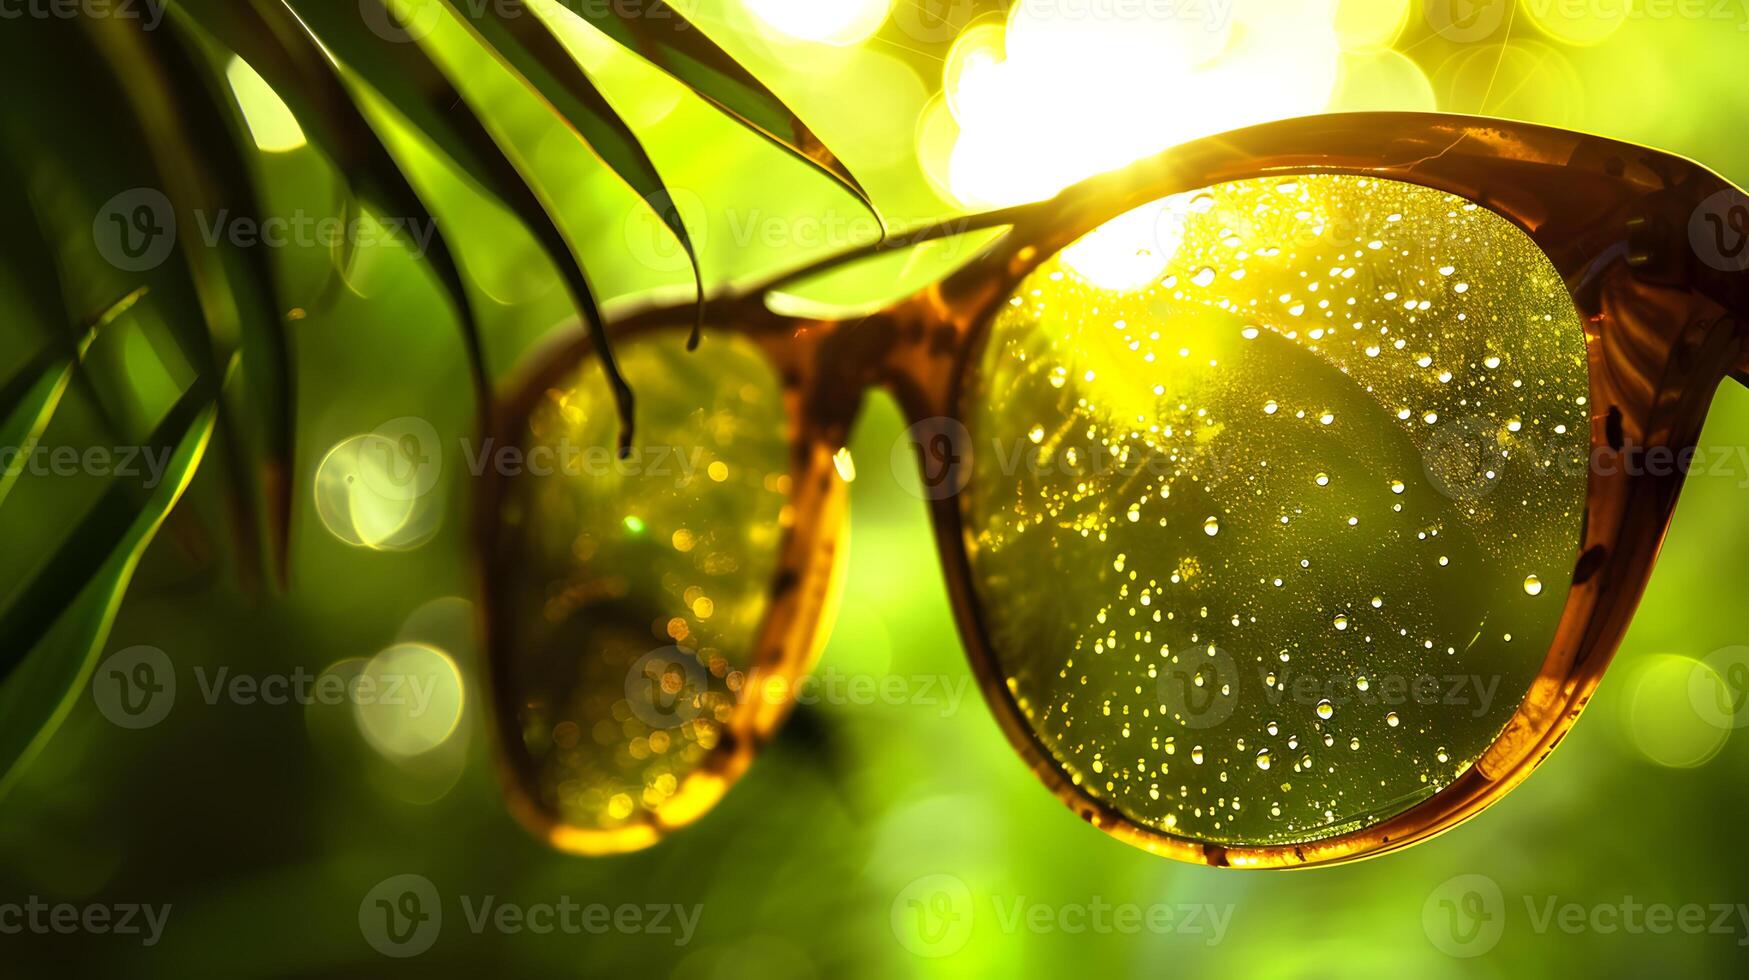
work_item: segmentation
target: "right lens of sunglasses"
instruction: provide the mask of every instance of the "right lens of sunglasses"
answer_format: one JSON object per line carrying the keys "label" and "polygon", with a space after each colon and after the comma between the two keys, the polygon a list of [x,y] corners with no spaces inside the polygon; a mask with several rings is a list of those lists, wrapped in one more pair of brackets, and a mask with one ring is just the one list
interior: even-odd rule
{"label": "right lens of sunglasses", "polygon": [[996,317],[966,384],[961,409],[974,441],[972,476],[961,500],[972,583],[990,653],[1014,712],[1057,765],[1059,789],[1087,797],[1147,831],[1198,843],[1261,847],[1313,842],[1375,826],[1432,797],[1473,764],[1501,733],[1538,675],[1563,612],[1585,512],[1589,426],[1586,340],[1573,300],[1550,261],[1521,230],[1497,214],[1431,188],[1356,176],[1306,175],[1232,182],[1159,201],[1109,223],[1040,266]]}
{"label": "right lens of sunglasses", "polygon": [[540,394],[521,428],[520,444],[498,448],[492,459],[510,464],[503,474],[488,586],[493,599],[493,660],[502,747],[526,816],[565,849],[597,854],[642,848],[709,809],[734,777],[727,760],[752,749],[745,734],[759,704],[745,695],[785,538],[795,519],[791,480],[790,422],[777,373],[755,345],[729,332],[713,335],[707,353],[688,354],[683,331],[664,331],[617,342],[623,372],[638,392],[638,437],[630,458],[617,458],[618,416],[598,362],[592,358]]}

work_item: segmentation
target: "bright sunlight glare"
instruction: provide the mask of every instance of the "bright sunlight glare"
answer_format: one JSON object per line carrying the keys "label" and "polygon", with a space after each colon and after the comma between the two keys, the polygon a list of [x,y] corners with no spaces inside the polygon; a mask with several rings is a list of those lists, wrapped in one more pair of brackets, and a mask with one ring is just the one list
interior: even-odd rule
{"label": "bright sunlight glare", "polygon": [[1124,165],[1190,139],[1276,119],[1324,111],[1336,86],[1342,53],[1334,3],[1283,4],[1277,0],[1235,0],[1230,4],[1172,6],[1095,4],[1062,0],[1026,0],[1015,5],[1004,24],[978,25],[964,33],[950,53],[945,70],[946,105],[959,132],[948,153],[943,183],[952,196],[967,207],[992,207],[1045,199],[1080,179]]}
{"label": "bright sunlight glare", "polygon": [[873,35],[884,23],[889,13],[891,0],[744,0],[744,6],[775,31],[792,38],[840,46],[859,44]]}

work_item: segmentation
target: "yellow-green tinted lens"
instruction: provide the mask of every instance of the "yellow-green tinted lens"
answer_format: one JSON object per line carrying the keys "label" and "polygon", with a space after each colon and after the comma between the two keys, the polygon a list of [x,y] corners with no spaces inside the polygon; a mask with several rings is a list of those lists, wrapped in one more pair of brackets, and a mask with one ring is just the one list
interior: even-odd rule
{"label": "yellow-green tinted lens", "polygon": [[1537,675],[1563,610],[1584,512],[1588,431],[1586,341],[1570,295],[1546,256],[1504,218],[1441,192],[1396,182],[1330,175],[1234,182],[1162,201],[1114,221],[1041,266],[997,317],[963,405],[977,452],[963,504],[973,579],[997,666],[1021,715],[1078,790],[1152,829],[1215,844],[1268,845],[1316,840],[1376,824],[1431,796],[1469,767],[1500,733]]}
{"label": "yellow-green tinted lens", "polygon": [[664,333],[617,343],[625,374],[639,395],[637,441],[630,459],[617,459],[618,418],[601,370],[593,360],[544,395],[529,416],[524,443],[509,460],[493,589],[502,599],[499,697],[520,730],[520,743],[510,747],[529,796],[551,821],[586,832],[623,832],[627,847],[651,842],[663,829],[702,813],[725,787],[708,766],[716,753],[732,750],[727,730],[743,703],[740,690],[765,614],[787,524],[791,523],[789,423],[779,383],[769,363],[750,342],[719,332],[706,353],[687,354],[684,333]]}

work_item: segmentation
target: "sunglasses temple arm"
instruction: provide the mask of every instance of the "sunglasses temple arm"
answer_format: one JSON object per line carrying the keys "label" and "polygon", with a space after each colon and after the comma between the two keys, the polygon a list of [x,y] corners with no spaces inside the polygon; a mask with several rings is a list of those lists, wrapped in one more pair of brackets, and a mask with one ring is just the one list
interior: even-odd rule
{"label": "sunglasses temple arm", "polygon": [[941,220],[908,230],[893,233],[881,241],[869,243],[784,273],[748,291],[755,296],[783,290],[799,282],[861,260],[898,252],[924,244],[975,232],[1019,224],[1043,205],[1033,204]]}

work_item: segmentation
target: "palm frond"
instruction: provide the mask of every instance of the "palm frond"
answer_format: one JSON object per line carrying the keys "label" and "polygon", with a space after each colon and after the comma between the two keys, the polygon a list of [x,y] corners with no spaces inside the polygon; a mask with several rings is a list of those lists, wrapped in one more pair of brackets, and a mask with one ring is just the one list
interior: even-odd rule
{"label": "palm frond", "polygon": [[[660,0],[607,4],[504,0],[480,9],[449,0],[171,0],[171,29],[152,33],[123,18],[36,21],[0,32],[0,80],[53,96],[0,121],[0,213],[9,230],[0,290],[16,314],[0,351],[0,444],[27,451],[43,444],[134,445],[165,460],[161,482],[148,486],[112,477],[56,485],[16,467],[0,472],[0,530],[12,559],[0,558],[0,792],[48,737],[86,682],[138,563],[217,438],[242,565],[267,568],[286,585],[294,504],[297,404],[290,303],[269,253],[194,242],[194,216],[221,213],[259,220],[264,190],[239,105],[226,86],[225,64],[239,57],[278,95],[360,205],[435,230],[421,254],[452,305],[462,331],[482,427],[489,427],[495,399],[488,349],[465,270],[449,243],[466,231],[438,213],[396,137],[407,131],[521,223],[546,253],[593,338],[622,416],[622,447],[630,447],[633,401],[604,332],[582,245],[559,217],[552,194],[488,106],[471,101],[458,64],[433,42],[384,36],[381,24],[409,27],[406,15],[442,12],[651,208],[688,255],[703,312],[704,287],[694,243],[654,160],[567,45],[560,18],[578,18],[670,75],[741,124],[815,168],[873,209],[860,182],[782,101],[675,9]],[[181,229],[168,260],[134,272],[95,246],[90,216],[128,189],[152,189]],[[117,331],[147,344],[150,378],[118,353]]]}

